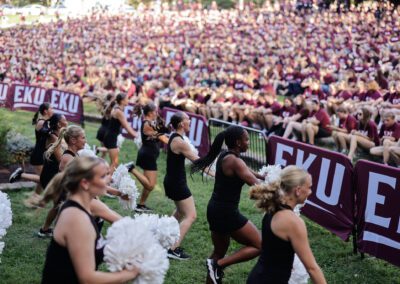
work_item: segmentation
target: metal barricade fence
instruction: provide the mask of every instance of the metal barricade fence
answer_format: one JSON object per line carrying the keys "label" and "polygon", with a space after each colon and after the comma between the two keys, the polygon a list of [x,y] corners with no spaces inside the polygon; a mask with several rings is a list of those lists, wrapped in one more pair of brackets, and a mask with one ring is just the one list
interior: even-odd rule
{"label": "metal barricade fence", "polygon": [[[250,127],[240,126],[245,129],[246,129],[249,135],[250,142],[249,147],[246,153],[242,153],[241,157],[252,170],[258,171],[263,165],[267,165],[267,145],[265,133],[259,130]],[[213,142],[216,135],[230,126],[235,124],[221,120],[212,118],[208,120],[209,135],[211,143]],[[226,149],[226,145],[224,143],[223,148]]]}

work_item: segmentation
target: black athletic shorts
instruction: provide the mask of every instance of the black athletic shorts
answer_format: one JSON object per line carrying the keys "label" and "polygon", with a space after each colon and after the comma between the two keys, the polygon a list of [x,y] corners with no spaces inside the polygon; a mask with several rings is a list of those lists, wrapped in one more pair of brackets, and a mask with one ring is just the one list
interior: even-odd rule
{"label": "black athletic shorts", "polygon": [[221,233],[230,233],[236,231],[244,226],[248,221],[248,219],[240,213],[239,209],[237,204],[225,202],[216,201],[211,199],[208,204],[207,211],[207,218],[209,225],[210,230],[214,232]]}

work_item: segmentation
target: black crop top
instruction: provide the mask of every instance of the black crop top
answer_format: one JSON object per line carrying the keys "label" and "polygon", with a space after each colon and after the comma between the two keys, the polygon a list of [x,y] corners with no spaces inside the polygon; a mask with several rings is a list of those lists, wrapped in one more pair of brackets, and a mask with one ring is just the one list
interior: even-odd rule
{"label": "black crop top", "polygon": [[[70,284],[79,283],[78,278],[76,274],[67,248],[57,243],[53,237],[48,248],[42,278],[42,284],[52,284],[56,283],[61,284]],[[94,217],[87,212],[80,204],[72,200],[67,200],[60,209],[60,213],[65,209],[71,207],[77,208],[83,211],[88,215],[93,226],[96,232],[96,238],[94,246],[96,269],[103,260],[103,247],[101,247],[101,237]]]}

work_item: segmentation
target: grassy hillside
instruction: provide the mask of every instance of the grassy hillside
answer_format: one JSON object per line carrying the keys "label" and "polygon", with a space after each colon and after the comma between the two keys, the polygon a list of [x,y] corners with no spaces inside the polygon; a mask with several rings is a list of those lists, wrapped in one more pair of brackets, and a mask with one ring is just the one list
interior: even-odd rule
{"label": "grassy hillside", "polygon": [[[41,273],[45,258],[45,254],[49,241],[37,238],[35,234],[45,217],[46,210],[28,210],[22,204],[22,200],[31,193],[26,189],[9,193],[12,202],[13,216],[13,223],[5,238],[6,248],[1,256],[0,273],[0,284],[11,284],[40,283]],[[352,243],[345,243],[316,224],[306,219],[311,245],[317,260],[324,272],[329,283],[400,283],[400,269],[383,261],[370,257],[363,259],[358,255],[352,255]],[[212,248],[208,226],[205,215],[207,203],[212,191],[213,181],[203,181],[199,175],[188,179],[189,186],[195,198],[198,216],[197,220],[182,245],[193,258],[186,262],[170,261],[170,268],[165,280],[168,284],[204,283],[206,272],[204,263]],[[159,159],[159,178],[158,183],[148,202],[148,206],[155,209],[158,214],[170,214],[174,208],[173,203],[165,197],[162,185],[162,180],[165,174],[166,155],[162,152]],[[10,124],[19,132],[29,137],[33,140],[34,136],[33,129],[30,123],[33,114],[21,111],[17,112],[10,112],[0,108],[0,114],[5,114],[5,121],[0,122]],[[255,264],[255,260],[227,268],[224,283],[240,284],[245,282],[249,272]],[[248,198],[246,186],[243,191],[240,207],[243,214],[251,220],[260,228],[262,215]],[[135,160],[137,150],[132,141],[125,141],[121,153],[121,162]],[[86,123],[85,130],[90,144],[96,144],[95,135],[99,124]],[[102,198],[106,203],[123,215],[128,215],[131,213],[122,210],[116,199]],[[238,245],[232,241],[230,251],[237,249]]]}

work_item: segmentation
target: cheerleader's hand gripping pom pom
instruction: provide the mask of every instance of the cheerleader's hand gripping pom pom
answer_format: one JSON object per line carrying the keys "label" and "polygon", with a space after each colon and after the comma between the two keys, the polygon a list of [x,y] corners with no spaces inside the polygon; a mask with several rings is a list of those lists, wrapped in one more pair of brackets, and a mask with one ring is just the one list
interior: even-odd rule
{"label": "cheerleader's hand gripping pom pom", "polygon": [[112,179],[111,186],[115,188],[119,188],[120,180],[121,182],[122,177],[127,176],[129,175],[128,170],[125,165],[120,164],[114,172],[112,176]]}
{"label": "cheerleader's hand gripping pom pom", "polygon": [[112,225],[107,232],[107,243],[104,250],[104,259],[109,270],[113,272],[125,269],[131,269],[135,266],[139,271],[139,276],[131,283],[140,284],[152,284],[163,283],[165,275],[169,267],[169,263],[166,251],[158,242],[151,231],[144,227],[141,221],[129,217],[125,217]]}
{"label": "cheerleader's hand gripping pom pom", "polygon": [[120,180],[118,189],[124,197],[124,198],[119,197],[119,201],[123,208],[127,210],[134,210],[136,207],[136,201],[139,195],[137,187],[135,181],[131,178],[129,174],[123,176]]}

